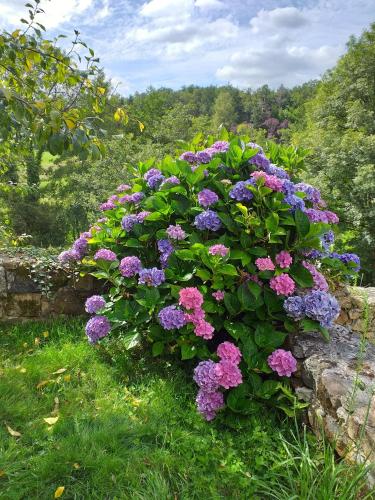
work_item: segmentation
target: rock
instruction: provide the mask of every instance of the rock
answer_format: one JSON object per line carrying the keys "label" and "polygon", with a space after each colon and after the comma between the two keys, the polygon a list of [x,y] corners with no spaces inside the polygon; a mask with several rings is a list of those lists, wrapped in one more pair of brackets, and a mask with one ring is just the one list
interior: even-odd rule
{"label": "rock", "polygon": [[[366,462],[375,462],[375,346],[342,326],[335,326],[330,330],[331,342],[325,342],[319,334],[302,334],[291,338],[292,351],[302,366],[301,377],[306,389],[298,388],[299,392],[307,394],[311,390],[311,404],[308,409],[308,415],[310,423],[315,433],[319,435],[322,429],[329,440],[333,443],[339,455],[350,461],[359,463]],[[369,473],[369,482],[370,486],[375,486],[375,470]]]}

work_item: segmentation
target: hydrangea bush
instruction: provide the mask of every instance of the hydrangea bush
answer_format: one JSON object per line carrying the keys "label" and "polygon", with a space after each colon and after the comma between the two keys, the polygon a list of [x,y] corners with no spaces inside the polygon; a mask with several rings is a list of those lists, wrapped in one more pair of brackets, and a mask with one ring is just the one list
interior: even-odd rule
{"label": "hydrangea bush", "polygon": [[332,251],[337,216],[328,210],[317,189],[294,178],[292,169],[273,164],[261,147],[244,137],[233,136],[224,131],[219,141],[210,136],[203,147],[198,137],[189,149],[177,158],[167,157],[158,164],[151,160],[136,167],[132,184],[119,186],[116,193],[101,205],[102,216],[60,258],[63,262],[80,261],[81,270],[107,282],[107,294],[89,298],[85,309],[92,315],[86,326],[86,334],[92,344],[107,336],[120,338],[129,349],[141,343],[149,345],[154,356],[166,353],[180,355],[183,360],[196,359],[193,377],[198,389],[196,402],[199,412],[209,421],[224,407],[247,415],[264,404],[277,406],[290,414],[298,404],[288,385],[288,378],[296,371],[297,363],[285,344],[288,332],[319,331],[328,340],[328,329],[339,314],[339,305],[329,290],[329,282],[341,275],[350,275],[360,268],[358,258],[352,254],[340,255]]}

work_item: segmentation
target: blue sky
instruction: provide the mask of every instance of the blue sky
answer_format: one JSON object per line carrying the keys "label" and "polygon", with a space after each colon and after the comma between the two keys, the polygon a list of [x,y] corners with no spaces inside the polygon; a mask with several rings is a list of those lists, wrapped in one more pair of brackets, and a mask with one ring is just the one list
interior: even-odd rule
{"label": "blue sky", "polygon": [[[281,84],[292,86],[320,76],[327,69],[333,66],[344,50],[350,34],[358,35],[375,20],[375,0],[147,0],[42,0],[41,5],[47,13],[40,19],[46,26],[51,37],[59,32],[70,36],[75,28],[79,29],[84,40],[95,49],[107,74],[118,86],[118,90],[125,95],[146,89],[150,85],[176,88],[191,84],[203,85],[231,83],[236,86],[256,88],[264,84],[276,87]],[[19,18],[25,15],[24,0],[0,0],[0,27],[15,27]]]}

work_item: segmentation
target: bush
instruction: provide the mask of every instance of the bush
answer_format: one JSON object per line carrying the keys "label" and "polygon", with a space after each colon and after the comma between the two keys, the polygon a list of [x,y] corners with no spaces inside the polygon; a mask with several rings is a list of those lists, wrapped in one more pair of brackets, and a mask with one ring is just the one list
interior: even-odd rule
{"label": "bush", "polygon": [[325,209],[318,190],[291,177],[288,171],[271,163],[261,148],[244,137],[236,137],[223,131],[219,142],[209,137],[203,150],[200,137],[194,139],[190,150],[176,159],[168,157],[155,165],[154,161],[139,164],[132,186],[123,185],[101,207],[104,216],[74,243],[72,248],[59,256],[64,261],[81,260],[81,270],[108,282],[108,293],[103,297],[95,296],[87,300],[86,311],[93,315],[85,327],[88,338],[92,344],[111,333],[130,349],[142,342],[150,346],[154,355],[179,354],[183,360],[195,358],[201,360],[195,369],[194,378],[199,387],[197,402],[199,411],[210,421],[225,404],[233,411],[246,414],[258,411],[262,404],[279,407],[290,415],[299,405],[288,386],[288,379],[296,369],[296,361],[290,352],[283,349],[288,332],[319,330],[328,339],[328,329],[339,314],[338,302],[328,291],[328,281],[352,274],[359,265],[355,255],[332,253],[333,232],[330,227],[338,222],[337,215]]}

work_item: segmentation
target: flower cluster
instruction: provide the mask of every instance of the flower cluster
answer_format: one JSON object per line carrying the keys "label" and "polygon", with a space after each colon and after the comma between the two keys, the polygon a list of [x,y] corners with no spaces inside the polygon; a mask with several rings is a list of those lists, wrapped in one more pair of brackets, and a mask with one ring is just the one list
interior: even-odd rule
{"label": "flower cluster", "polygon": [[85,303],[85,308],[86,312],[90,314],[94,314],[99,311],[106,305],[106,301],[103,297],[98,295],[95,295],[88,298]]}
{"label": "flower cluster", "polygon": [[314,290],[302,296],[293,296],[288,298],[284,303],[284,308],[288,315],[294,319],[299,320],[305,317],[318,321],[322,327],[330,327],[335,319],[337,318],[340,312],[340,307],[335,297],[325,291],[318,290]]}
{"label": "flower cluster", "polygon": [[235,345],[230,342],[222,342],[217,349],[217,354],[220,359],[219,363],[214,363],[212,360],[204,361],[198,364],[194,371],[194,380],[200,388],[196,399],[198,410],[207,420],[212,420],[216,415],[217,411],[223,407],[224,400],[222,392],[220,392],[220,388],[228,389],[236,387],[242,383],[242,374],[238,366],[242,356],[240,351]]}
{"label": "flower cluster", "polygon": [[269,365],[272,370],[276,372],[279,376],[283,376],[290,377],[297,369],[297,362],[290,351],[286,351],[282,349],[277,349],[269,356],[267,360]]}
{"label": "flower cluster", "polygon": [[221,228],[221,221],[219,217],[215,211],[210,210],[206,210],[195,217],[194,225],[200,230],[204,230],[217,231]]}
{"label": "flower cluster", "polygon": [[205,208],[218,202],[219,198],[218,195],[214,192],[208,189],[204,189],[198,193],[198,203]]}

